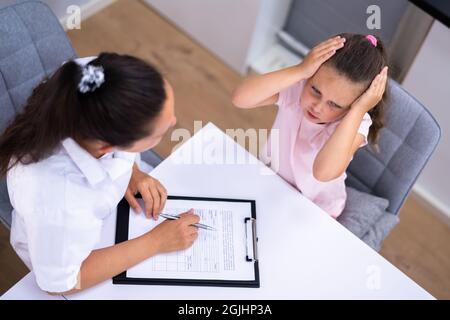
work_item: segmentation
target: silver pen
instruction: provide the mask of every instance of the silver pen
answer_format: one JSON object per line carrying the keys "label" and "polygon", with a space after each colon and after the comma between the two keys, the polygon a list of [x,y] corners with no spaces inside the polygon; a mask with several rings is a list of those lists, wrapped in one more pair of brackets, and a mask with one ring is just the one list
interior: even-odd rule
{"label": "silver pen", "polygon": [[[192,226],[196,226],[195,227],[207,230],[215,231],[216,229],[210,226],[200,223],[194,223],[196,224],[192,224]],[[161,213],[160,216],[167,219],[172,220],[176,220],[180,218],[179,216],[168,214]]]}

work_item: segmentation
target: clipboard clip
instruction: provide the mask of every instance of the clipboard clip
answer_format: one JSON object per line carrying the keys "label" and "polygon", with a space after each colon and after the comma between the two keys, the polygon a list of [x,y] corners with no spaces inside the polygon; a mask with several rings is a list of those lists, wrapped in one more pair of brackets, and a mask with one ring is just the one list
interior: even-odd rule
{"label": "clipboard clip", "polygon": [[[247,262],[258,261],[257,241],[258,241],[257,235],[256,224],[256,219],[251,217],[247,217],[244,221],[245,225],[246,243],[246,258]],[[250,241],[250,246],[251,248],[249,250],[249,243]]]}

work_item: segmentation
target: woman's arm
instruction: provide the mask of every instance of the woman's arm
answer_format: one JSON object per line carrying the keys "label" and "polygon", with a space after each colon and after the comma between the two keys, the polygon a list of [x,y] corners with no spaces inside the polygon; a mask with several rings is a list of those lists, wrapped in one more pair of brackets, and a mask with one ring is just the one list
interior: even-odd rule
{"label": "woman's arm", "polygon": [[322,148],[316,157],[313,166],[313,174],[316,179],[324,182],[332,180],[340,176],[347,168],[353,156],[365,139],[363,135],[357,133],[365,113],[378,104],[382,97],[386,86],[387,78],[387,66],[373,80],[370,87],[353,103],[350,109],[329,139]]}
{"label": "woman's arm", "polygon": [[75,293],[100,283],[117,275],[144,260],[159,253],[185,249],[192,245],[198,235],[197,229],[191,225],[199,221],[199,217],[191,213],[186,213],[181,215],[181,219],[170,221],[165,221],[157,226],[149,232],[137,238],[109,247],[92,251],[91,253],[82,264],[79,272],[77,285],[71,290],[61,293],[49,293],[54,295],[69,294]]}
{"label": "woman's arm", "polygon": [[250,77],[244,80],[233,93],[232,99],[232,103],[239,108],[252,108],[265,105],[273,104],[277,101],[279,92],[297,82],[311,77],[325,61],[329,59],[336,51],[343,46],[345,39],[339,37],[335,37],[319,44],[311,50],[300,64],[280,70],[261,75]]}

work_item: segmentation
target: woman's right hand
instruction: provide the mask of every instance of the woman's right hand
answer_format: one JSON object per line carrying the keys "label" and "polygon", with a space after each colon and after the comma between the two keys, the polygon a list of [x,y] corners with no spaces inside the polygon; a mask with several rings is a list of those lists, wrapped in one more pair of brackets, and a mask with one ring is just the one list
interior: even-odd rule
{"label": "woman's right hand", "polygon": [[336,51],[344,46],[345,38],[339,36],[331,38],[319,44],[309,51],[309,52],[304,59],[298,66],[302,71],[303,78],[309,78],[313,76],[317,71],[322,64],[334,55]]}
{"label": "woman's right hand", "polygon": [[192,209],[180,215],[180,219],[174,220],[166,220],[158,225],[149,232],[155,241],[157,241],[157,249],[158,253],[163,253],[185,249],[189,248],[198,237],[198,229],[191,225],[199,222],[200,218],[198,215],[195,215],[193,209]]}

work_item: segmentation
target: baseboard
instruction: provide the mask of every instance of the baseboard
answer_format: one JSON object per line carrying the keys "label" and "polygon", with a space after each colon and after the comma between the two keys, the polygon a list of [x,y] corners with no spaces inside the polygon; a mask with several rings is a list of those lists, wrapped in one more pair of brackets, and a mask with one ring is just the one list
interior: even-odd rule
{"label": "baseboard", "polygon": [[411,195],[422,205],[428,210],[440,218],[445,223],[450,226],[450,208],[428,191],[423,186],[418,183],[416,183],[412,189]]}
{"label": "baseboard", "polygon": [[[81,21],[85,20],[113,3],[118,0],[91,0],[85,4],[80,7],[81,9]],[[67,30],[66,24],[67,18],[70,16],[67,14],[61,18],[60,21],[61,25],[63,26],[64,30]]]}

